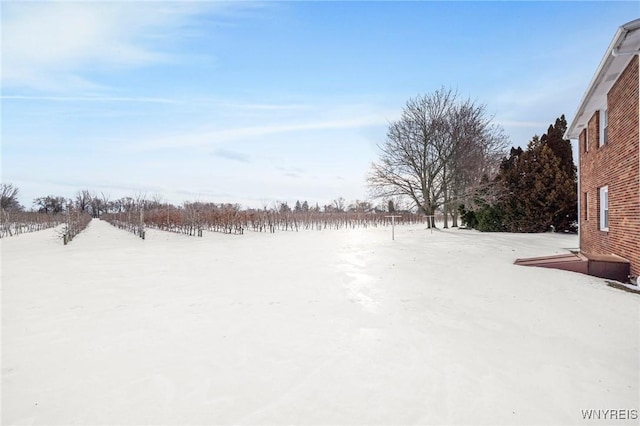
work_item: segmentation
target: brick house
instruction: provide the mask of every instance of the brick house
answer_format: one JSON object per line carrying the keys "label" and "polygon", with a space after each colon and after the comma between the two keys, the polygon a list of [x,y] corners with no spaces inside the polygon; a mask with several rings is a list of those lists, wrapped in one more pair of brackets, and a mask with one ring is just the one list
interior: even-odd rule
{"label": "brick house", "polygon": [[579,236],[581,253],[590,258],[605,257],[617,257],[628,260],[632,282],[638,283],[640,272],[640,153],[639,86],[640,18],[621,26],[617,31],[581,101],[574,118],[564,137],[578,141],[579,205]]}

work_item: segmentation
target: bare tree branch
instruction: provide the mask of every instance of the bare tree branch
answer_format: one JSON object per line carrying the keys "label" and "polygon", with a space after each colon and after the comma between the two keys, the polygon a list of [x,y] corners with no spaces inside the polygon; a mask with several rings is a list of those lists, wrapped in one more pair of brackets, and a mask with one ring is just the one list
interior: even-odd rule
{"label": "bare tree branch", "polygon": [[402,195],[412,200],[419,211],[428,215],[434,215],[437,209],[442,209],[445,215],[445,227],[448,213],[453,216],[455,225],[457,207],[468,194],[470,189],[480,184],[483,176],[493,177],[497,171],[508,142],[502,129],[492,123],[492,117],[487,116],[486,107],[469,100],[460,101],[456,92],[444,88],[424,96],[419,96],[408,101],[399,120],[389,124],[386,141],[379,147],[381,154],[379,161],[373,164],[367,179],[372,197],[385,198]]}

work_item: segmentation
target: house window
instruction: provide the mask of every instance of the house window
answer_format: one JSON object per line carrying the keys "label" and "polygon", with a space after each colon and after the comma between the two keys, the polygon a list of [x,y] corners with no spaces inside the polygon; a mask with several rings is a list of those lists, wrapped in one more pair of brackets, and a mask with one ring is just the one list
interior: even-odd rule
{"label": "house window", "polygon": [[608,131],[608,109],[603,109],[605,110],[600,110],[599,119],[600,119],[599,126],[600,130],[599,139],[599,146],[603,146],[607,143],[608,135],[607,137]]}
{"label": "house window", "polygon": [[608,186],[605,186],[600,188],[599,189],[600,218],[599,216],[600,222],[600,230],[607,231],[609,230],[609,211],[608,190]]}

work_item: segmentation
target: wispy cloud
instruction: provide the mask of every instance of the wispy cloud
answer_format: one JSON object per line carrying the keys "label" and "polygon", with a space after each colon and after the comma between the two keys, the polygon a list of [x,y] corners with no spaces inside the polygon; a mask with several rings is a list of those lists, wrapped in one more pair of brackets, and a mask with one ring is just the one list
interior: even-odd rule
{"label": "wispy cloud", "polygon": [[132,149],[142,151],[160,149],[210,146],[227,142],[246,139],[256,139],[269,135],[312,130],[322,130],[355,128],[388,124],[388,118],[382,113],[344,118],[311,121],[297,121],[277,124],[210,130],[206,130],[189,134],[181,134],[169,137],[154,138],[131,147]]}
{"label": "wispy cloud", "polygon": [[292,167],[276,166],[275,169],[280,171],[292,173],[303,173],[304,171],[302,168],[298,167]]}
{"label": "wispy cloud", "polygon": [[[73,178],[36,178],[29,176],[13,175],[11,179],[17,181],[23,184],[31,184],[45,186],[51,186],[63,193],[61,194],[54,194],[73,198],[77,192],[83,189],[87,189],[94,191],[104,192],[106,194],[117,193],[121,194],[152,193],[161,193],[167,189],[163,186],[150,184],[133,184],[127,183],[117,180],[88,180],[83,177]],[[38,196],[44,196],[48,194],[43,193]]]}
{"label": "wispy cloud", "polygon": [[182,103],[181,101],[173,99],[153,97],[128,97],[106,96],[38,96],[16,95],[0,95],[0,99],[4,100],[27,101],[39,101],[62,102],[113,102],[136,103],[158,103],[169,104]]}
{"label": "wispy cloud", "polygon": [[275,169],[281,172],[283,176],[291,178],[301,178],[305,174],[305,170],[299,167],[294,167],[276,166]]}
{"label": "wispy cloud", "polygon": [[[552,110],[551,114],[568,113],[567,107],[580,99],[584,90],[584,86],[575,75],[564,75],[560,77],[556,76],[539,77],[524,86],[520,83],[504,88],[492,95],[491,105],[504,111],[500,117],[506,121],[537,122]],[[512,119],[516,117],[529,117],[529,120]]]}
{"label": "wispy cloud", "polygon": [[239,152],[226,149],[218,148],[213,153],[214,156],[225,159],[235,161],[246,163],[250,163],[250,156],[246,154]]}
{"label": "wispy cloud", "polygon": [[90,77],[92,71],[108,69],[125,69],[175,61],[177,56],[167,49],[167,41],[187,37],[198,32],[190,31],[195,25],[195,17],[205,11],[223,10],[230,7],[240,7],[217,2],[165,2],[161,3],[143,2],[7,2],[2,5],[2,81],[4,88],[26,88],[53,91],[101,89],[101,85]]}
{"label": "wispy cloud", "polygon": [[275,111],[306,110],[312,109],[310,105],[300,104],[279,104],[271,103],[273,104],[247,103],[230,103],[220,102],[215,105],[222,107],[227,107],[229,108],[246,110],[247,109],[252,110]]}
{"label": "wispy cloud", "polygon": [[540,129],[541,128],[543,129],[550,124],[542,121],[526,121],[508,120],[504,120],[496,119],[494,123],[507,128],[536,128]]}

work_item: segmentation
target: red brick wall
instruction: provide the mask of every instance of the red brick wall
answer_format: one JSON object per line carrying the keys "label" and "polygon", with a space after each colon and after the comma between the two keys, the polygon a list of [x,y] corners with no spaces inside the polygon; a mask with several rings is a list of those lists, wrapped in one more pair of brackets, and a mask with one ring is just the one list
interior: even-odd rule
{"label": "red brick wall", "polygon": [[[588,192],[587,221],[583,210],[580,216],[580,247],[583,252],[598,254],[616,254],[631,261],[631,273],[636,276],[640,276],[640,160],[639,109],[639,60],[637,55],[631,59],[629,64],[608,93],[608,142],[599,148],[599,111],[595,113],[588,122],[588,151],[584,152],[586,130],[580,134],[580,173],[581,209],[585,208],[584,194]],[[603,186],[608,186],[609,194],[609,232],[599,230],[599,189]]]}

